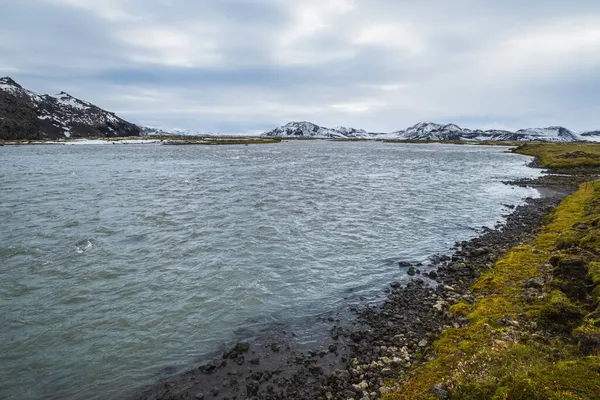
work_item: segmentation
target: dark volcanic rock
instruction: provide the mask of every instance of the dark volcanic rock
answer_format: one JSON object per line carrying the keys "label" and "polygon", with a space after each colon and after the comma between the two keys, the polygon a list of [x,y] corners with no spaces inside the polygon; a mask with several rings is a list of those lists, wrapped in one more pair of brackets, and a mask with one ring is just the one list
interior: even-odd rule
{"label": "dark volcanic rock", "polygon": [[40,139],[43,137],[40,129],[40,122],[34,109],[30,102],[25,98],[18,96],[14,96],[4,91],[0,90],[0,139],[6,140],[17,139]]}
{"label": "dark volcanic rock", "polygon": [[114,113],[106,111],[90,103],[78,99],[63,92],[57,95],[41,95],[24,88],[9,77],[0,78],[0,140],[10,140],[23,139],[28,140],[51,139],[70,137],[111,137],[140,136],[140,130],[137,126],[117,117]]}

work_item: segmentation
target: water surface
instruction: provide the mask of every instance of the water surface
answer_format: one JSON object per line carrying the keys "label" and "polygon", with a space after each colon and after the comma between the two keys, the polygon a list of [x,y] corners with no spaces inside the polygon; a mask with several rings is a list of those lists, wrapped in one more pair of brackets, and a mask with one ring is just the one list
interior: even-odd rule
{"label": "water surface", "polygon": [[524,197],[537,195],[534,190],[505,186],[500,181],[539,175],[537,171],[525,167],[528,157],[504,153],[505,147],[434,145],[408,145],[358,142],[294,141],[273,145],[233,146],[86,145],[76,146],[6,146],[0,150],[0,338],[2,349],[0,356],[0,398],[102,399],[116,397],[151,381],[164,367],[186,365],[232,338],[237,330],[314,315],[341,305],[345,296],[379,292],[389,281],[402,278],[404,272],[396,266],[398,260],[422,260],[476,234],[475,229],[500,222],[504,204],[519,204]]}

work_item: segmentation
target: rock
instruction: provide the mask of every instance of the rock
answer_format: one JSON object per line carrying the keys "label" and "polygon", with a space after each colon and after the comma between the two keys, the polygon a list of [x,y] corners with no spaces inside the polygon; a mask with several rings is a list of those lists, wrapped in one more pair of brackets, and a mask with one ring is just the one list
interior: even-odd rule
{"label": "rock", "polygon": [[531,303],[535,301],[539,298],[539,293],[541,293],[537,290],[532,288],[529,288],[523,293],[522,298],[526,303]]}
{"label": "rock", "polygon": [[433,308],[439,312],[442,312],[445,306],[447,306],[447,304],[445,301],[441,300],[438,300],[433,306]]}
{"label": "rock", "polygon": [[355,342],[360,342],[362,339],[362,335],[361,333],[357,331],[354,331],[350,334],[350,338]]}
{"label": "rock", "polygon": [[241,354],[246,352],[249,350],[250,346],[248,342],[241,342],[237,343],[234,349],[235,352],[239,354]]}
{"label": "rock", "polygon": [[574,230],[575,229],[579,229],[578,230],[584,231],[588,229],[589,229],[589,225],[586,224],[581,222],[579,222],[573,225]]}
{"label": "rock", "polygon": [[479,247],[481,248],[477,248],[470,251],[470,253],[472,256],[479,257],[490,253],[492,251],[487,247]]}
{"label": "rock", "polygon": [[428,342],[425,338],[420,341],[419,341],[418,345],[419,347],[423,347],[427,346]]}
{"label": "rock", "polygon": [[434,396],[441,400],[449,400],[450,398],[450,394],[448,390],[445,385],[446,384],[440,383],[433,385],[432,391]]}
{"label": "rock", "polygon": [[223,358],[236,359],[242,357],[243,360],[242,354],[248,352],[250,346],[248,342],[239,342],[229,352],[223,354]]}
{"label": "rock", "polygon": [[251,396],[255,396],[258,395],[259,390],[259,386],[258,382],[254,381],[255,382],[251,382],[246,385],[246,389],[247,395]]}
{"label": "rock", "polygon": [[463,269],[467,268],[467,265],[463,262],[455,262],[453,265],[455,269]]}
{"label": "rock", "polygon": [[210,363],[209,364],[203,365],[199,367],[199,369],[202,373],[206,374],[210,374],[214,372],[216,368],[216,367],[214,364]]}
{"label": "rock", "polygon": [[438,276],[437,272],[435,271],[430,271],[428,275],[430,279],[435,280]]}
{"label": "rock", "polygon": [[241,366],[244,362],[245,360],[244,356],[238,355],[234,360],[234,361],[236,364]]}
{"label": "rock", "polygon": [[281,346],[280,345],[276,343],[272,343],[270,347],[273,352],[279,352],[281,348]]}
{"label": "rock", "polygon": [[405,261],[401,261],[397,264],[399,264],[399,267],[403,268],[410,267],[413,265],[409,262]]}
{"label": "rock", "polygon": [[408,269],[407,274],[410,276],[414,276],[416,275],[416,271],[415,267],[412,267],[412,266]]}
{"label": "rock", "polygon": [[393,288],[398,288],[402,285],[398,282],[393,282],[389,285]]}
{"label": "rock", "polygon": [[316,376],[325,374],[324,373],[324,371],[322,367],[318,366],[312,366],[308,368],[308,369],[311,374]]}
{"label": "rock", "polygon": [[544,287],[545,281],[543,277],[536,277],[528,280],[523,283],[523,287],[526,288],[530,288],[542,290]]}
{"label": "rock", "polygon": [[203,400],[205,397],[204,393],[196,393],[195,396],[195,398],[199,400]]}

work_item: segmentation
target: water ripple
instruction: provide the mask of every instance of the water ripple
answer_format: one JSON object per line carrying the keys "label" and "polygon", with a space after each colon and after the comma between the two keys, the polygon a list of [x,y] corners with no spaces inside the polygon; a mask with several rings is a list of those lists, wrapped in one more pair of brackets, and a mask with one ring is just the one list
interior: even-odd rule
{"label": "water ripple", "polygon": [[448,249],[455,241],[471,238],[482,225],[492,226],[502,218],[502,204],[516,204],[537,192],[521,188],[507,188],[500,181],[539,174],[525,167],[526,157],[505,153],[502,147],[319,142],[291,142],[275,145],[246,147],[158,146],[85,146],[57,147],[10,146],[3,151],[0,178],[0,265],[0,340],[4,345],[0,358],[0,373],[7,378],[0,387],[0,398],[99,399],[115,397],[191,363],[236,336],[250,336],[259,326],[315,315],[339,305],[343,298],[378,293],[386,282],[404,278],[398,260],[424,261],[431,253]]}

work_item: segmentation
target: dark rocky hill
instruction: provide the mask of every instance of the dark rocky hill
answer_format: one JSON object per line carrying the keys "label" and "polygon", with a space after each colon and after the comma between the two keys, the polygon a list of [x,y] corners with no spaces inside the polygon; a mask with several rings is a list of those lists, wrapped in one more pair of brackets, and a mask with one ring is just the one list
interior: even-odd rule
{"label": "dark rocky hill", "polygon": [[140,128],[118,117],[113,113],[62,92],[57,95],[42,95],[26,89],[10,78],[0,78],[0,139],[4,140],[19,139],[55,139],[69,137],[115,137],[140,136]]}

